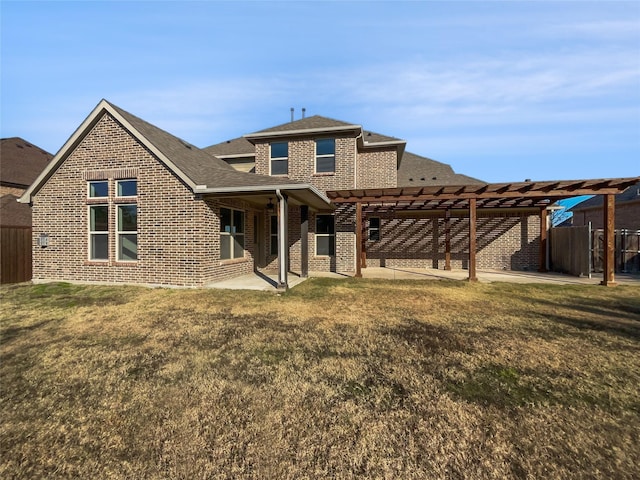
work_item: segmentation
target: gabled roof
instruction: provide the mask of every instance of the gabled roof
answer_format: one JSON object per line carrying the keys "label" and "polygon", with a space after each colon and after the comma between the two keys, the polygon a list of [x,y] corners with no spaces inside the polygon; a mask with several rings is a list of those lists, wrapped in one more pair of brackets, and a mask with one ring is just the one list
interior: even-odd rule
{"label": "gabled roof", "polygon": [[[623,192],[616,195],[615,200],[616,205],[627,202],[634,201],[640,201],[640,182],[629,187]],[[603,198],[600,196],[595,196],[577,204],[568,210],[571,211],[579,211],[594,208],[600,208],[603,204]]]}
{"label": "gabled roof", "polygon": [[249,136],[272,133],[299,131],[305,131],[310,130],[314,131],[331,129],[329,130],[343,129],[347,130],[354,129],[361,129],[361,125],[356,125],[341,121],[317,115],[316,115],[295,121],[286,123],[273,127],[261,130],[248,135]]}
{"label": "gabled roof", "polygon": [[28,203],[41,187],[103,116],[109,114],[146,147],[157,156],[162,163],[196,193],[232,193],[266,191],[278,189],[310,192],[309,199],[314,202],[313,207],[328,206],[329,202],[327,198],[312,186],[297,181],[237,171],[225,162],[114,105],[103,99],[95,108],[54,157],[47,167],[20,199],[21,202]]}
{"label": "gabled roof", "polygon": [[317,115],[287,123],[255,132],[244,136],[250,143],[260,139],[266,139],[288,137],[299,135],[317,135],[337,133],[350,133],[358,137],[358,148],[366,148],[393,147],[397,149],[399,163],[403,154],[406,143],[404,140],[367,131],[364,131],[361,125],[349,123]]}
{"label": "gabled roof", "polygon": [[18,137],[0,139],[0,181],[3,185],[14,186],[18,188],[27,188],[38,176],[42,172],[53,157],[53,155],[25,140]]}
{"label": "gabled roof", "polygon": [[397,176],[398,187],[438,185],[454,185],[483,184],[486,182],[464,175],[455,173],[450,165],[436,161],[432,159],[420,156],[406,151],[399,166]]}

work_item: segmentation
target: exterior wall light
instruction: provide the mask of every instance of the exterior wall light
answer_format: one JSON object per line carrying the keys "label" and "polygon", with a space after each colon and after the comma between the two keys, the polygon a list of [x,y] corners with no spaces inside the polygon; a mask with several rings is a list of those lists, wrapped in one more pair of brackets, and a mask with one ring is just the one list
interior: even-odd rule
{"label": "exterior wall light", "polygon": [[272,201],[270,196],[269,201],[266,206],[267,212],[272,213],[274,212],[275,208],[275,206]]}
{"label": "exterior wall light", "polygon": [[47,247],[49,243],[49,238],[48,234],[44,233],[41,233],[38,238],[38,242],[37,242],[40,247]]}

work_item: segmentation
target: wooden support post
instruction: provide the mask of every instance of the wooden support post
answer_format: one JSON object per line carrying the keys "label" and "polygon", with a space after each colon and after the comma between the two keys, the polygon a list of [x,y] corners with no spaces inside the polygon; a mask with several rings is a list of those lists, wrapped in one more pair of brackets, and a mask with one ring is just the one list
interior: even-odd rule
{"label": "wooden support post", "polygon": [[434,217],[432,220],[432,253],[431,251],[432,259],[432,268],[438,269],[439,243],[439,217]]}
{"label": "wooden support post", "polygon": [[469,276],[468,281],[478,281],[476,273],[476,250],[477,244],[476,239],[477,217],[476,198],[470,198],[469,201]]}
{"label": "wooden support post", "polygon": [[607,286],[616,286],[614,273],[615,269],[615,194],[606,194],[604,197],[603,207],[604,225],[604,264],[602,285]]}
{"label": "wooden support post", "polygon": [[451,269],[451,213],[448,208],[445,212],[445,265],[444,269],[450,271]]}
{"label": "wooden support post", "polygon": [[356,270],[355,277],[360,278],[362,277],[361,269],[362,257],[362,245],[363,241],[362,228],[363,224],[362,219],[362,205],[359,201],[356,204],[356,223],[355,227],[356,235]]}
{"label": "wooden support post", "polygon": [[[548,212],[545,206],[540,211],[540,238],[539,261],[539,272],[547,272],[547,255],[548,233]],[[524,217],[522,221],[526,221],[526,217]]]}
{"label": "wooden support post", "polygon": [[361,244],[362,248],[361,257],[361,268],[367,268],[367,257],[366,244],[368,239],[366,225],[366,217],[363,211],[362,222],[362,240]]}
{"label": "wooden support post", "polygon": [[308,277],[308,268],[309,264],[308,259],[309,258],[308,251],[308,206],[303,204],[300,208],[301,222],[301,277],[306,278]]}

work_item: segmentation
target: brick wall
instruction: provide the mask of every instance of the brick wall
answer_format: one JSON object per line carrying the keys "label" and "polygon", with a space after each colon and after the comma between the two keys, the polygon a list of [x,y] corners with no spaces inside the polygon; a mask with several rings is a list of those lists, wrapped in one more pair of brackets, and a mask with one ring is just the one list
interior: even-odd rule
{"label": "brick wall", "polygon": [[[312,184],[322,191],[353,188],[354,184],[356,147],[355,138],[343,137],[336,137],[335,173],[315,173],[315,137],[302,137],[288,140],[288,147],[289,160],[287,177],[294,180]],[[256,156],[255,173],[265,175],[270,175],[270,150],[268,141],[256,142]]]}
{"label": "brick wall", "polygon": [[[640,230],[640,199],[627,202],[621,203],[615,205],[615,229],[621,229]],[[587,209],[575,211],[573,218],[573,226],[579,226],[586,225],[591,221],[593,229],[599,229],[604,228],[603,211],[603,207],[596,207]]]}
{"label": "brick wall", "polygon": [[388,147],[373,151],[359,152],[357,159],[357,188],[392,188],[397,186],[397,150],[393,147]]}
{"label": "brick wall", "polygon": [[[240,262],[220,262],[219,257],[219,202],[198,198],[150,152],[109,115],[105,114],[33,198],[33,279],[38,280],[60,280],[137,283],[167,285],[198,286],[212,280],[251,271],[253,267],[252,245],[248,245],[247,259]],[[117,262],[115,232],[116,214],[115,181],[119,178],[137,178],[138,190],[136,200],[138,215],[138,260],[134,262]],[[89,261],[88,246],[88,204],[100,204],[109,203],[109,259],[105,261]],[[87,180],[109,180],[109,198],[105,200],[87,200]],[[49,246],[44,248],[37,246],[37,238],[42,233],[49,234]]]}
{"label": "brick wall", "polygon": [[[389,213],[385,215],[371,215],[381,217],[381,236],[379,241],[369,241],[367,236],[366,248],[367,254],[367,266],[407,267],[422,268],[445,268],[445,218],[432,217],[416,218],[395,217]],[[477,226],[477,267],[487,269],[528,270],[537,270],[539,263],[539,216],[479,216]],[[454,218],[450,220],[451,248],[451,265],[453,269],[468,268],[468,218]]]}

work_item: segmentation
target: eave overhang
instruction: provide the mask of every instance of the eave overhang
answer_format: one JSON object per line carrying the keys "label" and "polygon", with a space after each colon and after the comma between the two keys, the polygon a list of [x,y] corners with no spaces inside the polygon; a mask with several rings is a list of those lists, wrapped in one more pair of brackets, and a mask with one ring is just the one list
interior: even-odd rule
{"label": "eave overhang", "polygon": [[205,185],[197,185],[194,191],[195,194],[212,195],[217,197],[236,198],[243,198],[261,196],[267,196],[276,197],[276,190],[286,194],[295,200],[301,205],[306,205],[316,211],[331,210],[335,208],[332,204],[330,199],[321,192],[315,186],[308,184],[284,184],[280,185],[245,186],[233,187],[208,187]]}

